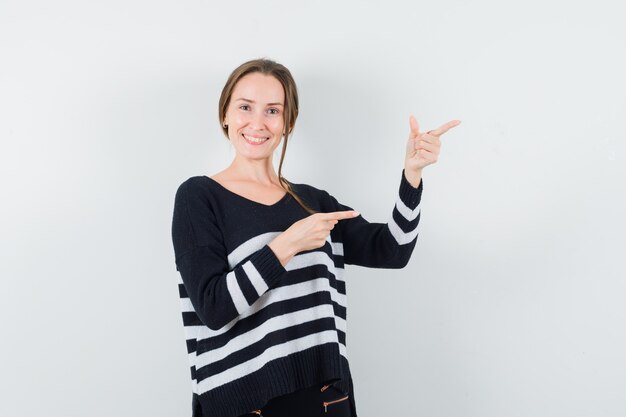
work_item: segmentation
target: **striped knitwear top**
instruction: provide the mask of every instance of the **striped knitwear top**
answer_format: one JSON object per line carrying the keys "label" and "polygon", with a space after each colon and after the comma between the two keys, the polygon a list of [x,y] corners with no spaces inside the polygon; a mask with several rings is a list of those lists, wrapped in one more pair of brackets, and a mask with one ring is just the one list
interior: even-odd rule
{"label": "striped knitwear top", "polygon": [[[193,176],[184,181],[177,189],[173,208],[172,235],[184,332],[192,380],[192,417],[235,417],[262,408],[270,399],[318,384],[331,382],[348,394],[355,417],[354,388],[349,366],[347,344],[347,299],[344,266],[349,264],[373,268],[402,268],[407,265],[417,241],[423,179],[417,188],[408,183],[403,168],[394,205],[386,223],[369,222],[362,215],[337,222],[321,248],[297,252],[284,267],[268,244],[297,221],[310,216],[288,192],[275,204],[267,205],[248,199],[229,190],[208,176]],[[326,191],[306,184],[290,183],[298,197],[318,212],[352,210]]]}

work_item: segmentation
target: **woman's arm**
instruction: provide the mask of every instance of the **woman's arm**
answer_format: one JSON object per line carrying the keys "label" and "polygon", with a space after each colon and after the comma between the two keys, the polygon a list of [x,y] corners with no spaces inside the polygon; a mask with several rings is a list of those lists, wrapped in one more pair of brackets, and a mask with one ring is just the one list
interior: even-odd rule
{"label": "woman's arm", "polygon": [[175,199],[172,227],[172,237],[174,246],[176,267],[180,274],[188,297],[197,315],[204,324],[211,329],[218,330],[240,315],[248,313],[251,305],[264,293],[278,284],[282,275],[286,270],[270,247],[266,244],[231,268],[228,259],[221,231],[218,226],[215,215],[206,198],[195,189],[192,180],[187,180],[178,188]]}
{"label": "woman's arm", "polygon": [[[385,223],[376,223],[367,221],[362,215],[352,219],[345,219],[337,224],[343,246],[344,263],[376,268],[387,268],[398,269],[406,266],[416,244],[418,233],[418,226],[420,219],[420,204],[423,187],[423,180],[421,179],[418,187],[413,187],[406,177],[403,169],[395,204],[392,210],[389,220]],[[333,210],[353,210],[349,206],[339,203],[332,195],[328,194]]]}
{"label": "woman's arm", "polygon": [[[409,137],[406,146],[405,162],[395,206],[387,223],[370,223],[361,216],[343,221],[338,225],[341,230],[345,263],[378,268],[401,268],[407,265],[416,243],[420,218],[420,203],[423,186],[422,171],[425,166],[435,163],[439,156],[441,144],[440,137],[450,129],[460,124],[461,120],[453,120],[425,133],[420,133],[418,121],[411,115],[409,119],[410,127]],[[329,194],[334,210],[352,210],[349,206],[341,204]]]}

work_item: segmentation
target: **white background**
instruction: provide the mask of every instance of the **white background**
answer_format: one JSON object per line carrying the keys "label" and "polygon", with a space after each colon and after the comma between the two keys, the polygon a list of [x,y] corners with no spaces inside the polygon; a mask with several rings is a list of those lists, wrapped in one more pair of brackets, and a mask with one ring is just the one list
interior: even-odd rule
{"label": "white background", "polygon": [[394,206],[412,113],[425,131],[457,118],[463,123],[443,136],[439,162],[425,168],[420,236],[410,265],[398,271],[348,266],[348,347],[359,417],[406,415],[437,417],[622,416],[626,414],[625,266],[625,96],[624,25],[618,2],[384,1],[235,1],[0,1],[1,272],[0,416],[191,416],[191,388],[170,232],[175,189],[189,176],[217,173],[230,163],[235,153],[220,131],[216,105],[229,72],[246,60],[267,56],[289,67],[300,90],[300,112],[283,167],[284,177],[325,189],[372,221],[385,222]]}

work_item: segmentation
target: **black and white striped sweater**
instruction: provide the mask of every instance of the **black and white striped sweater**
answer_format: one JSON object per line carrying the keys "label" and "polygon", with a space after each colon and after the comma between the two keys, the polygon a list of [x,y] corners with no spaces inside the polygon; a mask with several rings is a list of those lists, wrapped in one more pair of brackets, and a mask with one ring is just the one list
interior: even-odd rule
{"label": "black and white striped sweater", "polygon": [[[288,193],[276,203],[267,205],[250,200],[227,189],[208,176],[195,176],[183,181],[176,193],[173,213],[172,234],[176,267],[179,274],[178,286],[192,382],[192,417],[234,417],[262,408],[269,399],[317,384],[336,381],[335,385],[349,394],[355,417],[354,389],[348,361],[346,337],[347,302],[344,265],[349,264],[375,268],[403,268],[408,262],[417,241],[423,180],[416,189],[407,180],[402,169],[399,190],[388,223],[371,223],[361,216],[340,220],[330,232],[325,245],[317,249],[297,253],[284,267],[267,244],[295,222],[309,215]],[[325,191],[306,184],[292,184],[295,192],[307,205],[319,212],[352,210]]]}

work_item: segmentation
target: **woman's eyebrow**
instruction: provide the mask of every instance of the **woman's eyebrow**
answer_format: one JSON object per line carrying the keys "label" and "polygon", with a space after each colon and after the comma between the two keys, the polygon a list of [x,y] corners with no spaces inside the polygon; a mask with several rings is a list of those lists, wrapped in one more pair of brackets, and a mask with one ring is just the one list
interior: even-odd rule
{"label": "woman's eyebrow", "polygon": [[[234,101],[236,101],[240,100],[252,103],[255,103],[255,101],[245,98],[238,98]],[[267,103],[267,105],[278,105],[283,106],[283,104],[278,102],[273,102],[275,103]]]}

